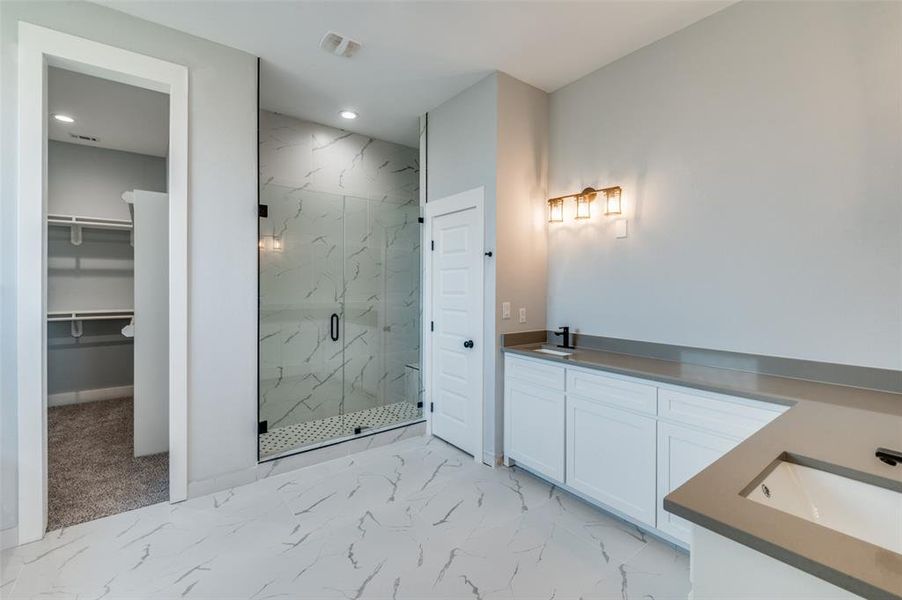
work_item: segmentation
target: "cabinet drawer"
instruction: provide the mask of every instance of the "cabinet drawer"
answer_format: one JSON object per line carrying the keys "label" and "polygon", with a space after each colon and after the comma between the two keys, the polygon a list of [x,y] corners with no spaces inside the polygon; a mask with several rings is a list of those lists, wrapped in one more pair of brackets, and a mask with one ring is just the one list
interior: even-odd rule
{"label": "cabinet drawer", "polygon": [[737,398],[715,394],[706,394],[693,391],[662,388],[658,391],[659,403],[659,416],[664,419],[680,422],[741,439],[748,437],[784,412],[788,407],[752,400]]}
{"label": "cabinet drawer", "polygon": [[651,415],[655,415],[657,411],[657,387],[610,377],[598,373],[569,368],[567,372],[567,395],[575,395],[583,398],[601,401],[611,405]]}
{"label": "cabinet drawer", "polygon": [[505,377],[516,381],[544,386],[556,390],[563,391],[565,382],[565,367],[538,360],[527,359],[508,355],[505,359]]}

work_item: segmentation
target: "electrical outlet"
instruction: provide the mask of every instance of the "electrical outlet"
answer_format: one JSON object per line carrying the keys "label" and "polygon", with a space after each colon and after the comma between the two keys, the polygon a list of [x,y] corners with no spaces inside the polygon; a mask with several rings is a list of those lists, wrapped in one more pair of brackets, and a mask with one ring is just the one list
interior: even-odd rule
{"label": "electrical outlet", "polygon": [[526,308],[522,306],[519,310],[519,323],[526,323],[527,319],[526,312]]}
{"label": "electrical outlet", "polygon": [[511,319],[511,302],[502,302],[502,319]]}

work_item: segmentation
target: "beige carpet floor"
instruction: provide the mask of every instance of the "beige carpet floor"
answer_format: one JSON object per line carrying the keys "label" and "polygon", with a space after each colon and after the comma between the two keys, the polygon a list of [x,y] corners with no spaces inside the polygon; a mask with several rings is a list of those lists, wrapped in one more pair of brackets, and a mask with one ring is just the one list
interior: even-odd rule
{"label": "beige carpet floor", "polygon": [[168,453],[137,458],[133,457],[133,402],[131,398],[118,399],[48,408],[48,484],[49,490],[48,531],[168,500]]}

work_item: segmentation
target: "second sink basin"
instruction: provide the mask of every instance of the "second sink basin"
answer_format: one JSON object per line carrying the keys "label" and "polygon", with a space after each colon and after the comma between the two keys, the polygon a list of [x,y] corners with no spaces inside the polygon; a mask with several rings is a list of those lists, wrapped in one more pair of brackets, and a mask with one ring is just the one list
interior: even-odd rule
{"label": "second sink basin", "polygon": [[541,348],[539,349],[535,349],[534,352],[552,355],[562,357],[566,356],[570,356],[573,352],[568,352],[555,350],[551,349]]}
{"label": "second sink basin", "polygon": [[800,465],[786,461],[781,461],[746,497],[751,500],[771,507],[898,553],[902,554],[902,493],[873,485],[821,470]]}

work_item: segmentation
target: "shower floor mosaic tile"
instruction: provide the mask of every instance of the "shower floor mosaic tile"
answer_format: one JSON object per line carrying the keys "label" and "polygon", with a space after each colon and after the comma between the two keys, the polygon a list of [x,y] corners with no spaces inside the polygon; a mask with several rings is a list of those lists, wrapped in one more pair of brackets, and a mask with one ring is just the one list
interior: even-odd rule
{"label": "shower floor mosaic tile", "polygon": [[354,435],[356,427],[361,427],[376,430],[422,418],[422,408],[405,401],[403,401],[340,415],[277,428],[260,436],[260,457],[273,456],[296,448]]}
{"label": "shower floor mosaic tile", "polygon": [[421,436],[172,505],[164,503],[51,532],[43,540],[0,553],[0,598],[152,599],[353,600],[643,600],[686,600],[690,589],[688,555],[651,537],[636,528],[519,469],[486,466],[434,437]]}

